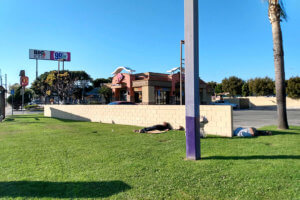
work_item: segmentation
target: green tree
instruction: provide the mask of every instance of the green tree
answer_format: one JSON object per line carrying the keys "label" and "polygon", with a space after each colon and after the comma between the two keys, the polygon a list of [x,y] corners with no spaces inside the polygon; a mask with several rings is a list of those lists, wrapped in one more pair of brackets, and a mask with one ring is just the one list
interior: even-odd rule
{"label": "green tree", "polygon": [[48,75],[45,81],[45,83],[49,86],[47,92],[46,92],[49,97],[52,93],[56,92],[59,97],[59,99],[64,101],[64,100],[72,95],[73,90],[74,86],[73,81],[69,73],[66,71],[62,73],[58,73],[57,71],[51,71]]}
{"label": "green tree", "polygon": [[11,91],[12,90],[16,91],[21,87],[19,83],[15,83],[15,84],[9,86],[9,90]]}
{"label": "green tree", "polygon": [[289,97],[294,98],[300,98],[300,77],[296,76],[298,77],[293,77],[288,80],[287,89],[287,93]]}
{"label": "green tree", "polygon": [[46,93],[49,88],[49,86],[45,81],[50,72],[46,72],[42,74],[31,84],[31,88],[35,93],[36,95],[40,97],[42,96],[46,96]]}
{"label": "green tree", "polygon": [[69,98],[72,96],[76,98],[77,97],[83,98],[84,91],[88,90],[90,84],[92,80],[89,74],[83,71],[70,71],[67,70],[59,72],[59,76],[57,71],[46,72],[40,75],[33,83],[31,88],[40,96],[49,96],[54,94],[59,95],[60,99],[64,100]]}
{"label": "green tree", "polygon": [[100,88],[103,84],[107,83],[111,83],[112,81],[112,77],[108,77],[110,78],[105,79],[107,78],[99,78],[95,79],[92,83],[94,88]]}
{"label": "green tree", "polygon": [[249,83],[247,82],[245,82],[242,87],[242,96],[245,97],[250,95],[249,87]]}
{"label": "green tree", "polygon": [[251,79],[247,82],[249,82],[249,89],[251,94],[257,96],[263,96],[274,95],[274,90],[275,86],[274,82],[271,78],[267,77],[263,78],[259,78]]}
{"label": "green tree", "polygon": [[213,81],[209,81],[211,82],[207,82],[207,85],[211,88],[213,93],[215,93],[215,89],[217,85],[217,83]]}
{"label": "green tree", "polygon": [[228,92],[230,96],[242,95],[242,87],[244,83],[245,82],[241,79],[237,77],[233,76],[231,76],[231,77],[223,79],[222,82],[222,88],[224,92]]}
{"label": "green tree", "polygon": [[[19,109],[21,107],[22,103],[22,98],[21,89],[23,88],[19,87],[15,90],[15,94],[14,95],[10,95],[7,100],[7,101],[11,106],[12,104],[12,100],[14,103],[14,109]],[[25,89],[24,98],[24,105],[25,105],[32,101],[33,96],[34,94],[33,90],[29,89]],[[17,86],[16,84],[15,86]]]}
{"label": "green tree", "polygon": [[224,92],[222,88],[222,84],[221,83],[217,83],[217,84],[214,89],[215,93],[215,94],[219,94]]}
{"label": "green tree", "polygon": [[104,97],[106,104],[110,102],[112,95],[112,89],[106,86],[102,86],[99,90],[99,93]]}
{"label": "green tree", "polygon": [[278,128],[281,129],[287,129],[289,128],[288,124],[286,106],[286,98],[285,79],[284,58],[283,41],[282,36],[281,23],[282,19],[286,19],[286,15],[282,0],[268,0],[268,14],[270,22],[272,27],[273,45],[274,60],[275,72],[276,97],[277,102]]}

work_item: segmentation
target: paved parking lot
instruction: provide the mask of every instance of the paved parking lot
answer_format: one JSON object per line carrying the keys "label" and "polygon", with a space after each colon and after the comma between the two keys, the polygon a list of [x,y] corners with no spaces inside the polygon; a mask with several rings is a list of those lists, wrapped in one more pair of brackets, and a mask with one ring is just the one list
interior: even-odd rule
{"label": "paved parking lot", "polygon": [[[263,126],[272,125],[277,125],[277,111],[273,110],[234,110],[233,113],[233,117],[234,125],[233,123],[234,128],[241,127],[256,127],[258,128]],[[298,110],[288,110],[288,119],[289,125],[293,125],[300,126],[300,109],[296,109]]]}

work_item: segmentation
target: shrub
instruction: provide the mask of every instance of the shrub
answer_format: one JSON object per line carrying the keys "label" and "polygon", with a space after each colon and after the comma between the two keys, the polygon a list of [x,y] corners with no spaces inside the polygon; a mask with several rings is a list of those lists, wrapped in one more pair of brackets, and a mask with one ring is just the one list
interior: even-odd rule
{"label": "shrub", "polygon": [[293,77],[288,80],[287,89],[287,95],[292,98],[300,98],[300,77]]}

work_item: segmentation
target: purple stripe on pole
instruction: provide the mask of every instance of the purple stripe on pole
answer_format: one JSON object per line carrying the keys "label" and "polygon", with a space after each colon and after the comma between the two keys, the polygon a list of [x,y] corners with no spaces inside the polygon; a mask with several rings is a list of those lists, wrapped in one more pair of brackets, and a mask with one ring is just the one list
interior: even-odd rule
{"label": "purple stripe on pole", "polygon": [[190,117],[186,116],[186,127],[188,127],[186,130],[186,158],[190,160],[196,160],[200,159],[200,121],[199,117]]}

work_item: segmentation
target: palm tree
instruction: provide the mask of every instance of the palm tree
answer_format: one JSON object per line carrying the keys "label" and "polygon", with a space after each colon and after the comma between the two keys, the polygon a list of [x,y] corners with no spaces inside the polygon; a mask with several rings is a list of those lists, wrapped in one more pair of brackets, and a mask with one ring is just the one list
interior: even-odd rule
{"label": "palm tree", "polygon": [[268,0],[269,6],[269,11],[268,13],[270,22],[272,26],[273,43],[275,74],[276,97],[277,103],[278,127],[278,129],[289,129],[287,118],[286,105],[286,98],[285,81],[284,58],[284,54],[282,38],[281,23],[282,19],[286,19],[286,15],[283,4],[282,0]]}

